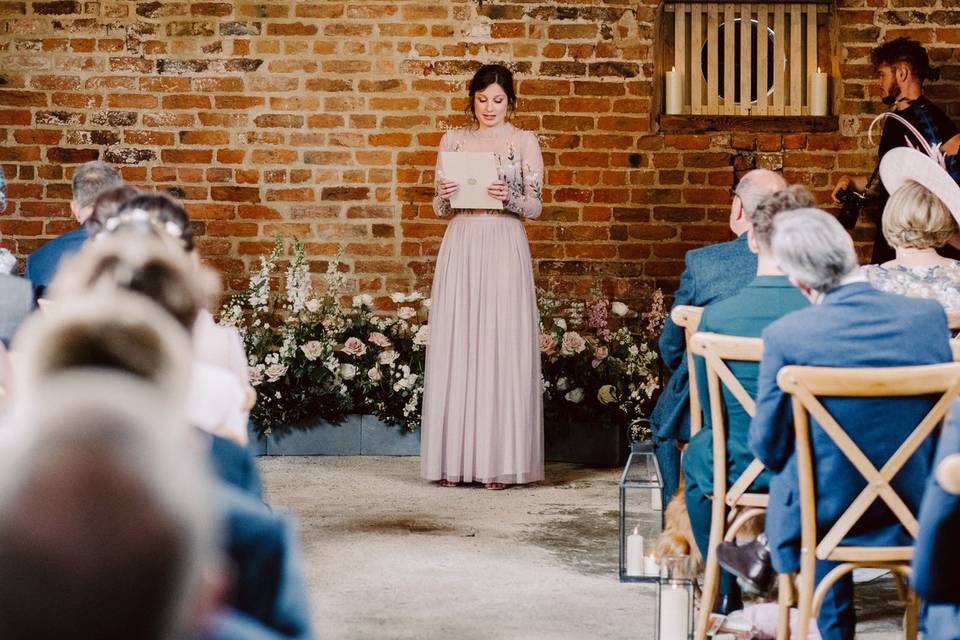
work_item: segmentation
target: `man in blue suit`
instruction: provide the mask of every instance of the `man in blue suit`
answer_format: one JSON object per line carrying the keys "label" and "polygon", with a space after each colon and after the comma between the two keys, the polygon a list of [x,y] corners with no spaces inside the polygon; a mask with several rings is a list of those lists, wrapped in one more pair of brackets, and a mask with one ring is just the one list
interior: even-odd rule
{"label": "man in blue suit", "polygon": [[[761,201],[749,219],[748,244],[751,251],[757,255],[757,272],[753,281],[733,296],[705,306],[699,327],[700,331],[747,337],[760,337],[762,330],[772,322],[792,311],[806,307],[809,303],[778,267],[770,246],[774,217],[786,211],[815,206],[813,197],[805,187],[796,184],[775,193]],[[685,479],[684,496],[694,536],[702,557],[707,557],[711,522],[713,483],[713,422],[708,405],[706,369],[702,357],[696,356],[698,388],[704,390],[704,428],[692,438],[681,459]],[[728,459],[728,482],[734,482],[754,459],[746,443],[750,418],[738,401],[723,387]],[[733,575],[723,571],[720,582],[719,598],[714,611],[728,613],[742,608],[742,602]],[[728,366],[751,397],[756,397],[758,364],[749,362],[730,362]],[[767,492],[770,475],[763,473],[749,489],[755,492]]]}
{"label": "man in blue suit", "polygon": [[925,640],[952,640],[960,637],[960,553],[957,549],[957,543],[960,538],[960,400],[952,404],[950,415],[942,430],[935,461],[935,473],[930,476],[918,516],[919,532],[914,550],[912,580],[914,589],[924,602],[922,625]]}
{"label": "man in blue suit", "polygon": [[[746,545],[721,544],[717,557],[725,568],[749,580],[760,574],[756,570],[768,557],[779,574],[799,570],[801,525],[797,464],[790,398],[777,385],[776,378],[781,367],[790,364],[832,367],[885,367],[935,364],[953,361],[945,313],[937,302],[875,291],[860,275],[852,241],[835,218],[814,208],[783,213],[775,220],[772,247],[779,266],[814,305],[797,311],[769,325],[762,335],[765,348],[760,370],[756,413],[749,430],[750,449],[773,474],[764,537]],[[909,398],[826,398],[824,405],[868,458],[879,466],[895,452],[931,407],[932,401],[927,397]],[[864,488],[865,480],[824,432],[811,420],[817,519],[820,532],[825,533]],[[852,578],[849,574],[829,589],[820,611],[817,625],[824,640],[853,639],[855,620],[852,597]],[[913,539],[884,504],[875,502],[843,542],[849,545],[910,545]],[[933,452],[933,441],[923,443],[891,483],[910,509],[918,511]],[[832,562],[816,562],[817,582],[836,565]]]}
{"label": "man in blue suit", "polygon": [[91,216],[96,198],[100,192],[120,186],[123,181],[117,171],[105,163],[98,161],[91,161],[79,166],[75,171],[72,182],[73,199],[70,204],[71,211],[80,226],[47,242],[27,257],[25,275],[31,282],[37,298],[43,297],[44,292],[52,280],[63,257],[79,250],[88,237],[84,222]]}
{"label": "man in blue suit", "polygon": [[[748,218],[763,198],[787,186],[781,175],[765,170],[754,170],[744,175],[733,192],[729,223],[737,239],[689,251],[685,255],[685,266],[674,300],[674,306],[683,305],[705,306],[733,295],[753,280],[757,267],[757,258],[747,245]],[[651,416],[656,454],[664,481],[663,497],[667,501],[677,489],[680,466],[679,443],[688,441],[690,428],[688,376],[684,331],[668,318],[659,341],[660,354],[665,366],[672,376],[659,398]]]}

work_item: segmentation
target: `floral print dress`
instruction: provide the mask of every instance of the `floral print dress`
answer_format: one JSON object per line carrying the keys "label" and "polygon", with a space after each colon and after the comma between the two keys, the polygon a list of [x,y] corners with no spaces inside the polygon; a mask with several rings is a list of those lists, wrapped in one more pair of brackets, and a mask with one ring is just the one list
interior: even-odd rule
{"label": "floral print dress", "polygon": [[933,299],[938,300],[947,311],[960,309],[960,263],[953,262],[932,267],[910,267],[896,266],[887,268],[879,265],[868,265],[861,267],[861,271],[871,285],[882,291],[901,294],[910,297]]}

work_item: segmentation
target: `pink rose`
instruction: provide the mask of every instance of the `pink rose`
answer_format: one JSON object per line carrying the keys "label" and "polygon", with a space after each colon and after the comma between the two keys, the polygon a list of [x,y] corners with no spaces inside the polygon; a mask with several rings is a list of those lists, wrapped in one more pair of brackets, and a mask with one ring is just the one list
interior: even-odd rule
{"label": "pink rose", "polygon": [[411,307],[405,306],[399,308],[397,313],[398,317],[402,320],[408,320],[416,316],[417,314],[416,310]]}
{"label": "pink rose", "polygon": [[429,337],[429,325],[422,325],[418,330],[413,339],[413,343],[420,346],[424,346],[427,345]]}
{"label": "pink rose", "polygon": [[566,332],[563,336],[561,347],[561,353],[564,355],[572,355],[580,353],[586,349],[586,343],[582,336],[576,332]]}
{"label": "pink rose", "polygon": [[368,378],[372,381],[376,382],[382,380],[382,374],[378,368],[374,367],[367,371]]}
{"label": "pink rose", "polygon": [[551,333],[541,333],[539,343],[540,352],[549,354],[553,352],[557,344],[556,338]]}
{"label": "pink rose", "polygon": [[389,350],[381,353],[378,358],[378,362],[382,365],[389,365],[396,361],[399,357],[399,353],[393,350]]}
{"label": "pink rose", "polygon": [[366,347],[362,340],[355,337],[350,337],[345,343],[342,349],[343,352],[349,355],[356,357],[363,356],[366,352]]}

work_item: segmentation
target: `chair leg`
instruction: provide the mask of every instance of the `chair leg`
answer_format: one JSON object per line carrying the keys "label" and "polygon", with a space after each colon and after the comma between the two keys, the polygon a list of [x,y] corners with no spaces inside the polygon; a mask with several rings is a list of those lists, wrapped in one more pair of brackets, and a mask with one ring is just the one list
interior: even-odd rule
{"label": "chair leg", "polygon": [[803,550],[801,554],[801,566],[798,584],[798,622],[794,637],[803,639],[807,637],[811,620],[813,616],[813,606],[816,577],[815,568],[816,559],[812,551]]}
{"label": "chair leg", "polygon": [[790,634],[789,620],[790,614],[790,609],[794,600],[792,574],[778,574],[778,600],[779,608],[778,613],[777,640],[789,640]]}
{"label": "chair leg", "polygon": [[904,638],[907,640],[916,640],[918,636],[918,622],[920,603],[920,599],[913,590],[908,588],[906,596],[906,607],[904,617]]}
{"label": "chair leg", "polygon": [[713,537],[711,534],[711,544],[704,570],[704,585],[701,593],[700,606],[697,619],[695,640],[706,640],[707,632],[711,613],[715,603],[719,588],[720,567],[716,555],[716,544],[713,544]]}

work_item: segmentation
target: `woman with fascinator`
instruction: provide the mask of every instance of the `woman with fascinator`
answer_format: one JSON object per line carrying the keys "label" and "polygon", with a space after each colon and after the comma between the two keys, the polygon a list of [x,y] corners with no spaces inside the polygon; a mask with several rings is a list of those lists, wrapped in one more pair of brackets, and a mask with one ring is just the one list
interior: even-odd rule
{"label": "woman with fascinator", "polygon": [[883,211],[881,225],[883,235],[895,252],[895,258],[878,265],[869,265],[862,268],[862,272],[873,286],[881,290],[916,297],[936,299],[948,310],[960,309],[960,263],[937,252],[957,237],[960,217],[960,187],[936,159],[936,149],[928,149],[934,156],[908,147],[889,150],[880,164],[879,173],[883,186],[891,195]]}

